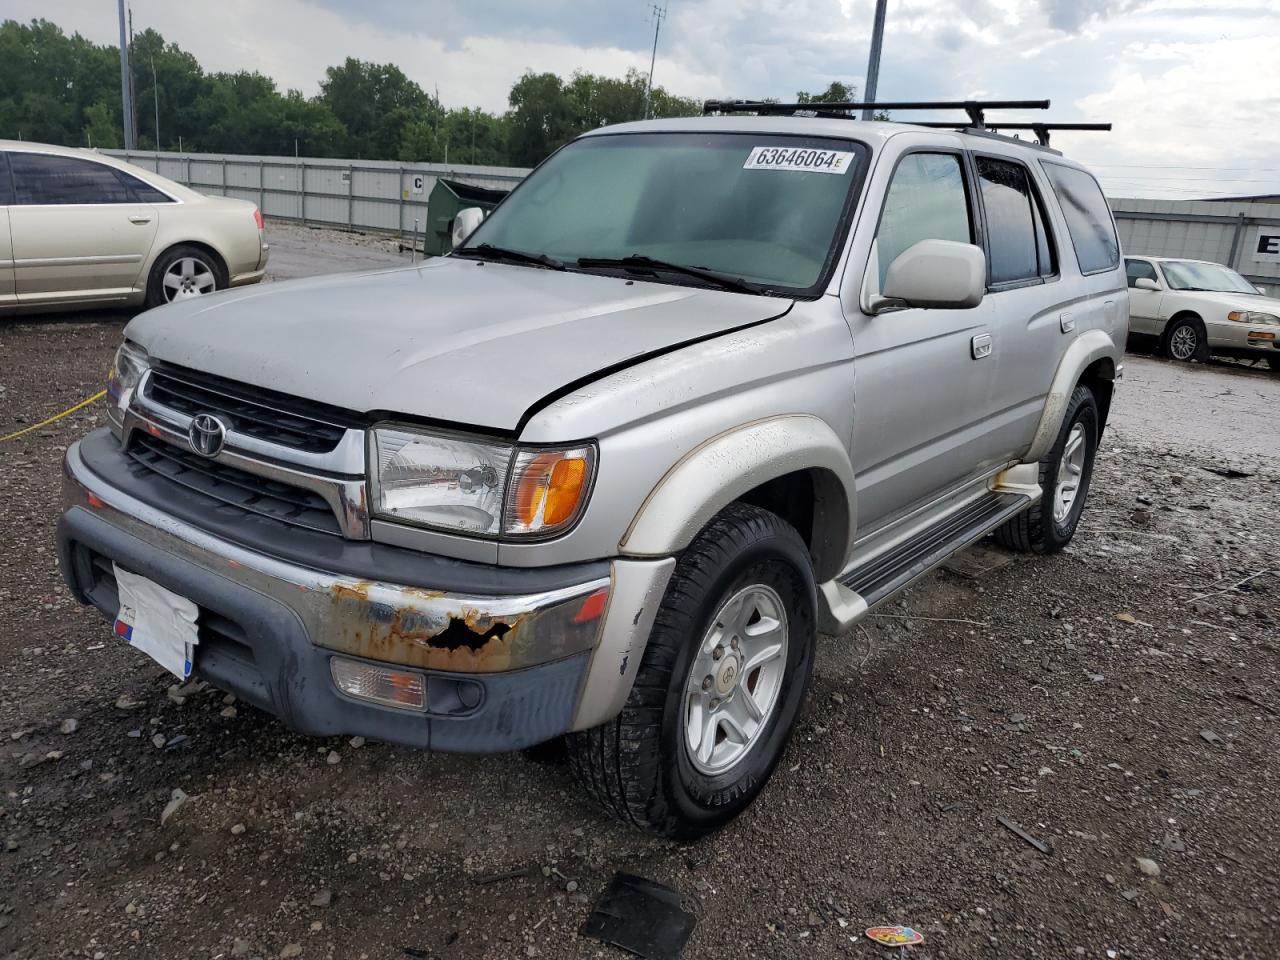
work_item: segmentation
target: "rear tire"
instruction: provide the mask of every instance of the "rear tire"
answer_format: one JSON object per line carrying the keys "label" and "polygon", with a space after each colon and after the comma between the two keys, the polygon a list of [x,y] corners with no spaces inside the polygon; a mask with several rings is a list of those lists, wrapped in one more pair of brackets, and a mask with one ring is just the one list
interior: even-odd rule
{"label": "rear tire", "polygon": [[1009,520],[995,531],[997,542],[1010,549],[1039,554],[1052,554],[1060,551],[1073,539],[1088,493],[1100,431],[1100,417],[1095,397],[1088,387],[1081,385],[1076,387],[1069,402],[1058,437],[1048,455],[1040,461],[1039,480],[1043,495],[1034,505]]}
{"label": "rear tire", "polygon": [[1192,316],[1184,316],[1173,321],[1167,330],[1164,340],[1164,351],[1169,358],[1181,362],[1206,362],[1209,358],[1208,342],[1205,327],[1199,318]]}
{"label": "rear tire", "polygon": [[203,248],[187,244],[179,244],[167,250],[157,258],[150,273],[147,287],[146,306],[151,308],[178,301],[199,297],[226,288],[228,284],[227,271],[220,258]]}
{"label": "rear tire", "polygon": [[653,627],[632,689],[618,718],[568,738],[570,766],[588,794],[616,818],[663,837],[689,841],[721,828],[747,808],[766,783],[784,751],[809,683],[814,654],[816,589],[807,547],[795,530],[776,515],[756,507],[734,503],[711,521],[679,559]]}

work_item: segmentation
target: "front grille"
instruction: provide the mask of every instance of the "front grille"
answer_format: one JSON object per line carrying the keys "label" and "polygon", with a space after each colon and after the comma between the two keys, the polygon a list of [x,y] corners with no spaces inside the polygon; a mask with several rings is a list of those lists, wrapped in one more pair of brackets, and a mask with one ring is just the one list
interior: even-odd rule
{"label": "front grille", "polygon": [[226,505],[291,525],[329,534],[342,535],[338,521],[327,501],[317,493],[210,460],[156,437],[138,431],[129,446],[128,455],[137,463],[187,488]]}
{"label": "front grille", "polygon": [[190,417],[205,413],[217,415],[234,431],[258,439],[292,449],[312,453],[328,453],[338,445],[346,430],[341,414],[322,405],[202,374],[175,374],[158,369],[151,372],[145,395],[152,402]]}

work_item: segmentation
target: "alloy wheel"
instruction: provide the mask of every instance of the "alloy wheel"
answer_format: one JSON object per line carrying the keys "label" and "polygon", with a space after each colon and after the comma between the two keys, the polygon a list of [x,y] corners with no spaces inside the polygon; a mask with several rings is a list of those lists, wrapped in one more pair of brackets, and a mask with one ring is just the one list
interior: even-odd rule
{"label": "alloy wheel", "polygon": [[776,591],[764,584],[754,584],[737,591],[720,607],[693,657],[685,687],[683,706],[684,745],[690,762],[701,774],[720,775],[739,764],[761,737],[777,705],[784,678],[788,644],[788,624],[785,605]]}
{"label": "alloy wheel", "polygon": [[1073,425],[1068,437],[1060,460],[1054,490],[1053,513],[1054,521],[1060,524],[1065,522],[1069,516],[1077,498],[1084,469],[1086,456],[1086,432],[1083,424],[1078,422]]}
{"label": "alloy wheel", "polygon": [[209,265],[194,257],[181,257],[173,262],[166,271],[163,278],[163,288],[166,301],[171,302],[192,298],[214,292],[216,288],[216,278]]}
{"label": "alloy wheel", "polygon": [[1193,358],[1198,348],[1198,336],[1194,327],[1184,323],[1172,333],[1169,343],[1169,353],[1176,359],[1180,361],[1188,361]]}

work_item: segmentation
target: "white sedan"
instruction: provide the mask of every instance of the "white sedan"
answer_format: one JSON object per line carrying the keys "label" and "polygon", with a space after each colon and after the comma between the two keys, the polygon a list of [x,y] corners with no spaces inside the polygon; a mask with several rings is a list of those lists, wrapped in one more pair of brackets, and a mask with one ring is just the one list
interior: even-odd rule
{"label": "white sedan", "polygon": [[143,169],[91,151],[0,139],[0,313],[101,305],[159,305],[261,280],[268,254],[261,213],[253,203],[237,199],[206,196]]}
{"label": "white sedan", "polygon": [[1157,336],[1166,355],[1178,361],[1206,360],[1212,354],[1249,359],[1266,359],[1273,370],[1280,371],[1280,300],[1269,297],[1234,270],[1213,262],[1172,258],[1133,256],[1126,258],[1129,292],[1131,333]]}

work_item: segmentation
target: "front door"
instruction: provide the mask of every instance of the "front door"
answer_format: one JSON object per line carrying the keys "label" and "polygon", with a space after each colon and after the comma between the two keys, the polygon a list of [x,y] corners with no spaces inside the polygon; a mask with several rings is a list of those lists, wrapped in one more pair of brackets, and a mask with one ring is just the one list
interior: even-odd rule
{"label": "front door", "polygon": [[1163,333],[1165,322],[1161,315],[1164,290],[1144,290],[1136,286],[1138,278],[1150,280],[1162,286],[1159,275],[1152,262],[1138,258],[1125,258],[1130,307],[1130,330],[1135,333],[1153,335],[1159,335]]}
{"label": "front door", "polygon": [[16,151],[9,154],[16,200],[10,213],[17,299],[24,304],[67,300],[118,299],[133,293],[157,230],[157,212],[151,204],[136,202],[126,182],[110,166],[82,158]]}
{"label": "front door", "polygon": [[[859,533],[864,535],[978,473],[988,435],[987,421],[995,363],[992,358],[993,332],[982,307],[968,310],[906,309],[869,316],[855,310],[850,317],[855,351],[855,407],[852,452],[858,492]],[[928,150],[907,153],[898,160],[884,202],[866,280],[879,290],[892,259],[925,238],[975,243],[974,212],[963,156],[958,152]]]}

